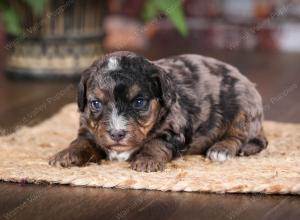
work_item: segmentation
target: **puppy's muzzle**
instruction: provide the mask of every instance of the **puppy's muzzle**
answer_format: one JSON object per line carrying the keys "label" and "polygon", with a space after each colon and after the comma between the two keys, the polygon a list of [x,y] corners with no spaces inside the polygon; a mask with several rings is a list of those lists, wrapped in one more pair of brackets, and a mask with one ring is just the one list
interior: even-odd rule
{"label": "puppy's muzzle", "polygon": [[118,142],[122,140],[126,136],[127,132],[126,130],[120,129],[113,129],[108,131],[110,138],[114,141]]}

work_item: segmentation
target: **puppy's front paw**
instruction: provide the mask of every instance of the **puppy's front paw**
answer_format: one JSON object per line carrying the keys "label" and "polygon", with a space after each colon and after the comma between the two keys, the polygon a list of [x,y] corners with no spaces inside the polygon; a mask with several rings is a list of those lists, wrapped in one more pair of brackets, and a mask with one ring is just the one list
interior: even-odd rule
{"label": "puppy's front paw", "polygon": [[137,157],[131,164],[131,168],[134,170],[141,172],[152,172],[163,171],[165,168],[166,162],[150,157]]}
{"label": "puppy's front paw", "polygon": [[66,167],[75,166],[82,166],[88,162],[90,158],[90,155],[86,152],[76,148],[68,148],[64,150],[59,152],[50,158],[49,163],[49,165],[56,166]]}
{"label": "puppy's front paw", "polygon": [[234,155],[228,148],[227,148],[223,146],[215,145],[210,148],[207,153],[207,157],[213,161],[219,161],[221,162],[229,159],[235,156]]}

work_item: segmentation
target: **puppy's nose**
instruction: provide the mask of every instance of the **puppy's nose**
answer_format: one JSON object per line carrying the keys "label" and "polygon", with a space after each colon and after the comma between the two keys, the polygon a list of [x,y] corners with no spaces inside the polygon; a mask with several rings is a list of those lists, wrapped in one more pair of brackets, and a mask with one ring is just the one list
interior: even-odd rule
{"label": "puppy's nose", "polygon": [[118,141],[122,140],[125,136],[127,132],[126,130],[111,130],[110,129],[109,134],[112,140],[117,141]]}

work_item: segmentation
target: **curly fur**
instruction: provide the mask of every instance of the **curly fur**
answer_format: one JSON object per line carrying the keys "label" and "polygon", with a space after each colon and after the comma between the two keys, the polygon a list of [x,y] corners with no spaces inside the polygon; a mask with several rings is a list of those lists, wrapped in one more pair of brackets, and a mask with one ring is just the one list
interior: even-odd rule
{"label": "curly fur", "polygon": [[[235,68],[230,65],[212,58],[196,55],[181,55],[154,61],[150,61],[145,58],[130,52],[116,52],[105,56],[96,62],[83,73],[78,90],[78,104],[81,115],[80,127],[77,139],[65,150],[57,154],[50,160],[50,164],[63,166],[82,165],[95,159],[114,158],[122,152],[127,157],[116,157],[129,159],[134,170],[147,172],[163,170],[166,163],[179,155],[186,154],[203,154],[215,161],[223,161],[238,155],[251,155],[259,152],[268,146],[262,127],[263,110],[261,97],[252,83]],[[126,135],[121,140],[113,141],[109,135],[112,116],[115,125],[121,124]],[[132,108],[132,100],[141,96],[147,100],[147,106],[139,110]],[[103,105],[101,111],[95,112],[90,105],[91,101],[96,98],[100,100]],[[65,160],[66,154],[74,155]],[[118,117],[123,120],[118,122]],[[112,156],[110,152],[115,152]]]}

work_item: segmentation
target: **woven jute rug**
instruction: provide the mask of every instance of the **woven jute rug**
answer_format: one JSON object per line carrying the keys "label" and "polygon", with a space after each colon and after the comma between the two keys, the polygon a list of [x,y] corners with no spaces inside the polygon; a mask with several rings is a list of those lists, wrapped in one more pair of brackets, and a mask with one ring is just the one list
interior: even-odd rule
{"label": "woven jute rug", "polygon": [[4,181],[16,182],[70,184],[78,186],[111,187],[133,189],[143,189],[167,191],[190,191],[226,193],[224,192],[247,193],[292,194],[300,194],[300,124],[289,124],[266,121],[264,125],[269,142],[268,149],[259,154],[249,157],[238,157],[222,163],[212,162],[201,156],[187,156],[179,158],[170,163],[165,171],[153,173],[142,173],[131,170],[128,162],[104,161],[100,164],[90,164],[84,167],[62,168],[48,166],[48,158],[55,153],[67,146],[72,139],[76,136],[79,119],[75,103],[65,107],[58,113],[51,118],[34,127],[25,127],[10,135],[0,137],[0,179]]}

